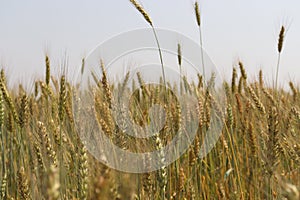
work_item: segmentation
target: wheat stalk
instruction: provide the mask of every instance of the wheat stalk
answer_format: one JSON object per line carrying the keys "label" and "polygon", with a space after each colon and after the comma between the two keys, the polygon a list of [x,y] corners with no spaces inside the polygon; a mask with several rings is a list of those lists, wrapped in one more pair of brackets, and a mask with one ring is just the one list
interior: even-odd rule
{"label": "wheat stalk", "polygon": [[278,46],[277,51],[278,49],[278,55],[277,68],[276,73],[275,88],[277,91],[278,87],[278,77],[279,71],[280,59],[283,46],[284,39],[285,35],[285,27],[283,26],[281,26],[281,29],[279,35],[278,42]]}
{"label": "wheat stalk", "polygon": [[163,81],[166,88],[166,82],[165,73],[163,61],[162,53],[159,42],[157,34],[152,22],[152,21],[149,15],[141,5],[135,0],[130,0],[130,1],[134,6],[142,15],[147,22],[148,22],[152,29],[154,34],[157,45],[159,51],[159,55],[162,68]]}
{"label": "wheat stalk", "polygon": [[205,74],[204,56],[203,47],[202,31],[201,29],[201,18],[199,6],[198,2],[196,1],[194,5],[194,10],[197,23],[199,31],[200,42],[201,50],[201,61],[203,73],[204,81],[206,80],[205,77],[206,77]]}

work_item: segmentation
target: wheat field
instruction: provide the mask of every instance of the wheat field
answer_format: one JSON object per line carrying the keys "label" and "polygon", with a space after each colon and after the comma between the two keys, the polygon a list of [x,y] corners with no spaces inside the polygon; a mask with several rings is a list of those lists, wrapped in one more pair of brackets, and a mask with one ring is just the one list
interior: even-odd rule
{"label": "wheat field", "polygon": [[[103,62],[100,76],[93,76],[94,85],[83,91],[79,89],[80,85],[71,83],[65,75],[57,76],[51,74],[51,64],[49,56],[45,56],[45,78],[34,80],[34,90],[28,93],[20,84],[18,88],[11,88],[7,86],[8,78],[2,68],[0,79],[0,145],[1,149],[0,164],[0,199],[45,199],[49,200],[68,199],[126,199],[176,199],[180,200],[205,199],[278,199],[299,200],[300,176],[300,95],[299,86],[289,81],[289,89],[280,88],[278,84],[278,74],[285,30],[283,25],[279,34],[277,76],[272,86],[265,83],[264,71],[259,71],[259,77],[250,80],[241,60],[232,70],[231,81],[223,81],[222,88],[225,92],[225,109],[211,109],[221,107],[205,85],[205,78],[208,74],[198,75],[198,82],[189,82],[185,79],[178,85],[173,85],[161,77],[161,86],[171,85],[179,90],[178,97],[193,93],[197,98],[197,116],[191,116],[173,100],[174,95],[163,87],[144,86],[142,75],[137,74],[138,82],[128,83],[128,78],[120,83],[109,82]],[[159,150],[171,140],[179,129],[182,120],[196,120],[199,125],[195,138],[187,151],[174,162],[155,171],[140,174],[126,173],[112,169],[98,161],[88,150],[79,135],[88,132],[96,125],[115,144],[125,150],[136,152]],[[133,101],[129,108],[135,123],[141,126],[149,123],[149,107],[157,102],[167,110],[166,124],[157,134],[146,139],[137,139],[129,136],[115,123],[111,112],[115,94],[133,93]],[[225,124],[220,132],[220,137],[215,146],[205,157],[199,158],[200,148],[211,125],[211,117],[214,113]],[[131,0],[132,4],[156,33],[152,20],[143,7],[135,1]],[[196,24],[199,28],[199,36],[202,44],[201,23],[199,10],[197,2],[195,8]],[[83,105],[79,103],[85,97],[86,91],[92,93],[92,104]],[[181,65],[180,45],[178,45],[178,64]],[[164,75],[163,60],[160,56],[162,69]],[[203,57],[203,52],[198,53]],[[202,62],[204,72],[205,66]],[[159,49],[159,42],[156,38]]]}

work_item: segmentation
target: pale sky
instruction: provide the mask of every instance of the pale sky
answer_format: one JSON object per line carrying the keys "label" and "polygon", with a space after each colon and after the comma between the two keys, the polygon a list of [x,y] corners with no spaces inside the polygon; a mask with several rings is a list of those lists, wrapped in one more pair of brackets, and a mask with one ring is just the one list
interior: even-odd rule
{"label": "pale sky", "polygon": [[[68,60],[68,72],[75,72],[80,64],[82,57],[84,57],[99,44],[117,34],[139,28],[149,27],[148,25],[128,0],[96,0],[88,0],[84,1],[74,0],[54,0],[50,1],[32,0],[23,1],[11,0],[0,0],[0,68],[4,67],[13,83],[27,82],[36,78],[42,78],[45,70],[44,57],[47,52],[51,59],[54,73],[58,73],[63,59],[67,54]],[[300,0],[294,0],[217,0],[199,0],[201,12],[204,48],[213,61],[220,70],[223,76],[228,78],[232,70],[232,66],[236,65],[239,59],[244,63],[250,78],[256,76],[259,69],[263,69],[270,83],[273,78],[277,61],[277,40],[281,25],[287,26],[288,30],[282,55],[280,74],[280,83],[282,84],[291,80],[299,83],[300,75],[300,36]],[[185,35],[199,42],[199,37],[193,8],[194,0],[139,0],[150,15],[155,27],[173,30]]]}

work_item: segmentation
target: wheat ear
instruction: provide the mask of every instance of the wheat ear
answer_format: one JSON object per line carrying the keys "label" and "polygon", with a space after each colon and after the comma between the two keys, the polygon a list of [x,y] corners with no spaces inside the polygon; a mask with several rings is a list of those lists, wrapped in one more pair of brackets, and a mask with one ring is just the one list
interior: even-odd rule
{"label": "wheat ear", "polygon": [[140,4],[135,0],[130,0],[130,1],[134,6],[143,16],[146,21],[152,26],[153,26],[152,21],[149,15],[148,14]]}

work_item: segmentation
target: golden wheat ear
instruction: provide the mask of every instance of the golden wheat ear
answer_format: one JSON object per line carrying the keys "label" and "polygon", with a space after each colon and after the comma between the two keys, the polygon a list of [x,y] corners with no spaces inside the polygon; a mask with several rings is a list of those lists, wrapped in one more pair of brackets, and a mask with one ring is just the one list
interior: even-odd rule
{"label": "golden wheat ear", "polygon": [[134,6],[143,16],[146,21],[152,26],[152,21],[150,17],[143,7],[135,0],[130,0],[130,1]]}

